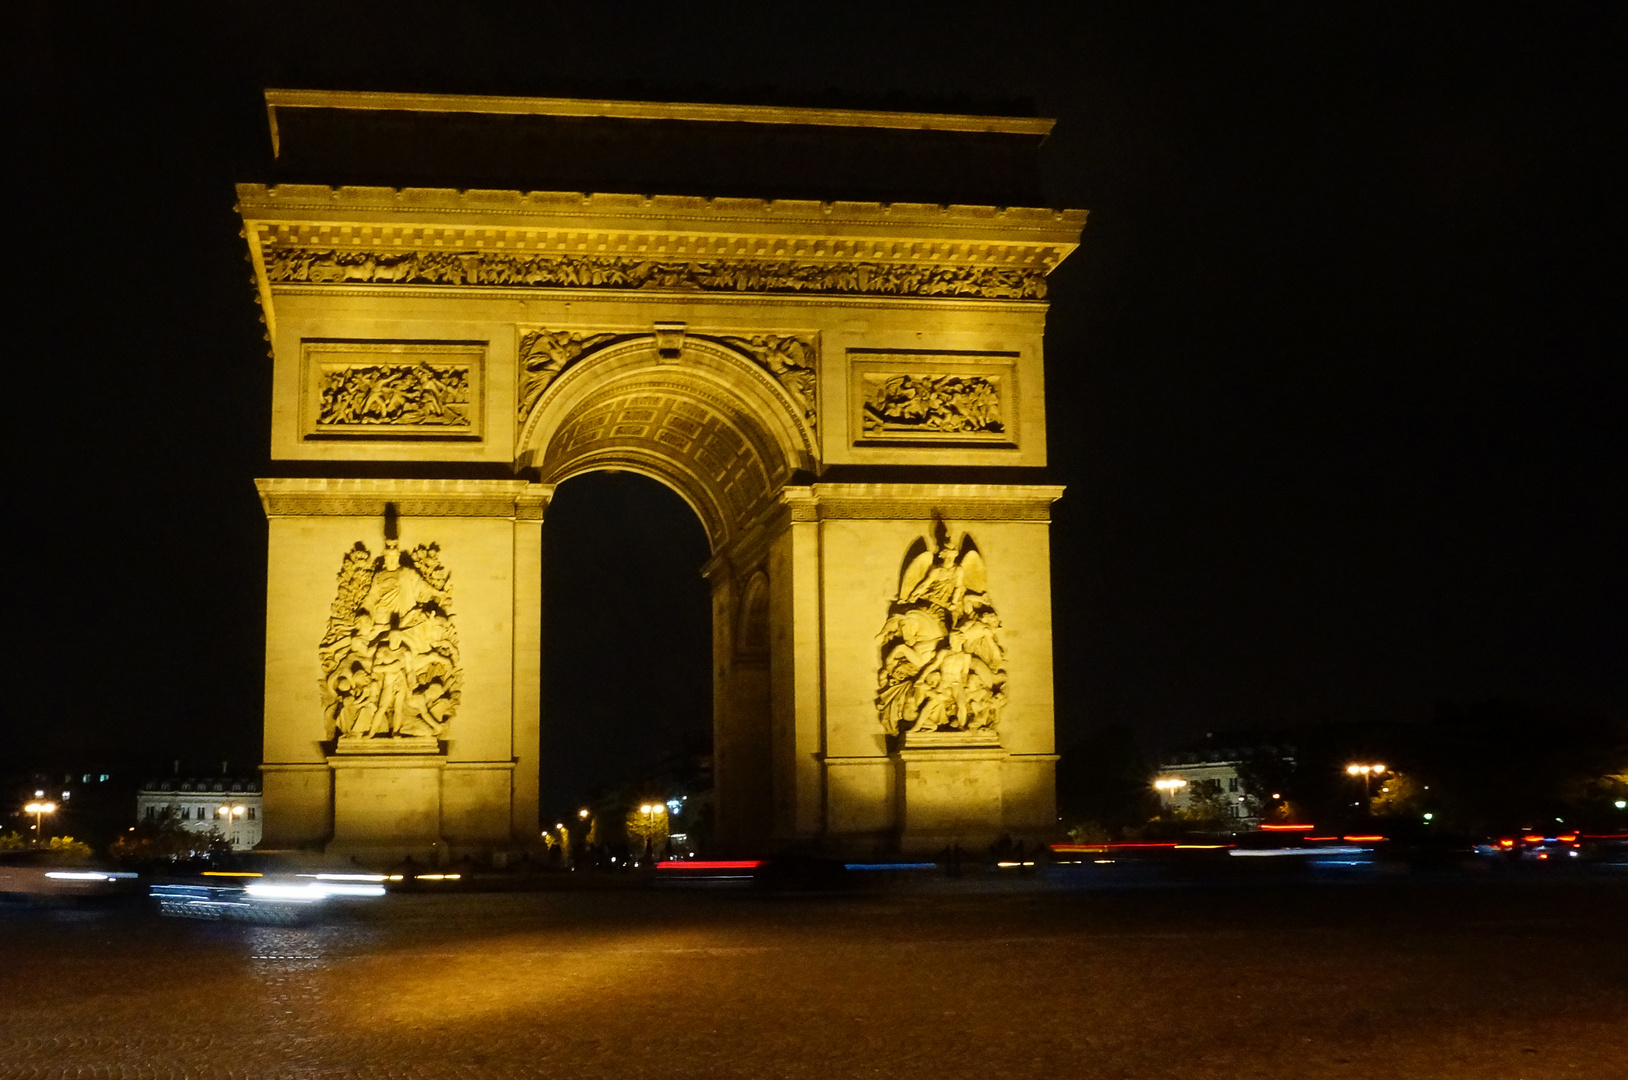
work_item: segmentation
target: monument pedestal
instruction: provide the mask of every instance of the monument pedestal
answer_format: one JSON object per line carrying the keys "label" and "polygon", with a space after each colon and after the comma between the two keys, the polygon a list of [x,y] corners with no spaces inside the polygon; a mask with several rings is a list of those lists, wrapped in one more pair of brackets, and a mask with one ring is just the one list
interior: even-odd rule
{"label": "monument pedestal", "polygon": [[434,738],[353,740],[371,744],[365,751],[342,740],[327,760],[333,772],[334,811],[333,838],[325,850],[346,855],[397,858],[407,853],[421,862],[436,863],[446,847],[441,835],[442,801],[442,777],[447,763]]}
{"label": "monument pedestal", "polygon": [[1003,833],[1003,770],[1010,753],[1000,746],[996,734],[986,731],[944,731],[902,735],[899,748],[893,755],[896,765],[900,851],[928,855],[956,843],[968,848],[992,845]]}

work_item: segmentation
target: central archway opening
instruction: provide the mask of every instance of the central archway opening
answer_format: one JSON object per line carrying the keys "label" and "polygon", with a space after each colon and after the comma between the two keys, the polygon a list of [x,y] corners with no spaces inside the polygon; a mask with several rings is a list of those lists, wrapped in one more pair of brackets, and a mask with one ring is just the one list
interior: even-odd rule
{"label": "central archway opening", "polygon": [[[687,787],[702,796],[709,777],[713,730],[712,629],[711,589],[700,572],[710,555],[709,539],[695,511],[683,498],[658,481],[627,471],[592,471],[559,484],[548,509],[543,531],[542,702],[539,800],[545,826],[569,820],[584,806],[609,817],[616,806],[678,796]],[[625,843],[624,822],[605,821],[597,831],[600,843]],[[672,819],[671,832],[706,832],[690,824],[706,812],[699,806]]]}

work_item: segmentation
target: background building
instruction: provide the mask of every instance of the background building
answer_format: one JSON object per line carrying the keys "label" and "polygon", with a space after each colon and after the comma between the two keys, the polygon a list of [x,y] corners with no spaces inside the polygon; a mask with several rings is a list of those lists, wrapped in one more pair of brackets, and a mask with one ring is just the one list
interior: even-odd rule
{"label": "background building", "polygon": [[1294,768],[1292,749],[1273,745],[1259,745],[1201,749],[1175,753],[1159,766],[1155,786],[1163,806],[1176,810],[1189,810],[1210,799],[1227,821],[1248,829],[1258,826],[1266,809],[1278,800],[1278,792],[1258,790],[1262,777]]}
{"label": "background building", "polygon": [[227,836],[234,850],[249,850],[259,843],[262,833],[262,797],[259,778],[229,777],[208,778],[169,777],[146,781],[137,794],[137,821],[155,820],[167,807],[184,827],[193,832],[217,831]]}

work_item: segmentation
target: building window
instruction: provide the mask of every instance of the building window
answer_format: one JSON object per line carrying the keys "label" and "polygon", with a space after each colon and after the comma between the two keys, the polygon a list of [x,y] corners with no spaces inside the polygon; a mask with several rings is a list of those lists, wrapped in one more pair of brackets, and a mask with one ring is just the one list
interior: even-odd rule
{"label": "building window", "polygon": [[246,809],[246,820],[255,820],[256,816],[256,810],[253,806]]}
{"label": "building window", "polygon": [[146,807],[145,818],[148,820],[153,820],[156,816],[156,807],[150,805]]}
{"label": "building window", "polygon": [[1238,790],[1238,777],[1234,776],[1228,778],[1228,791],[1235,794]]}
{"label": "building window", "polygon": [[190,820],[190,807],[182,806],[180,813],[180,820],[187,821],[185,820]]}

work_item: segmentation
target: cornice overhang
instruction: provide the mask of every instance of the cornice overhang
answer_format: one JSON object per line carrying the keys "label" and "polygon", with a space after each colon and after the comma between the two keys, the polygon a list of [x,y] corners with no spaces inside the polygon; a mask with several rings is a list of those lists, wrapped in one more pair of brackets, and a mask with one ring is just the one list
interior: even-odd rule
{"label": "cornice overhang", "polygon": [[278,286],[398,286],[671,288],[681,291],[784,292],[1020,300],[1042,298],[1045,276],[1078,246],[1087,211],[1011,207],[628,195],[622,194],[243,184],[238,186],[238,205],[268,322]]}
{"label": "cornice overhang", "polygon": [[267,518],[324,516],[381,517],[390,506],[403,517],[438,516],[465,517],[489,517],[520,520],[541,520],[554,486],[518,480],[417,480],[326,478],[259,478],[255,482]]}
{"label": "cornice overhang", "polygon": [[278,110],[316,109],[513,115],[840,127],[881,128],[1017,135],[1043,137],[1050,133],[1056,121],[1050,118],[819,108],[479,95],[456,95],[362,91],[268,89],[264,92],[274,152],[280,152]]}

